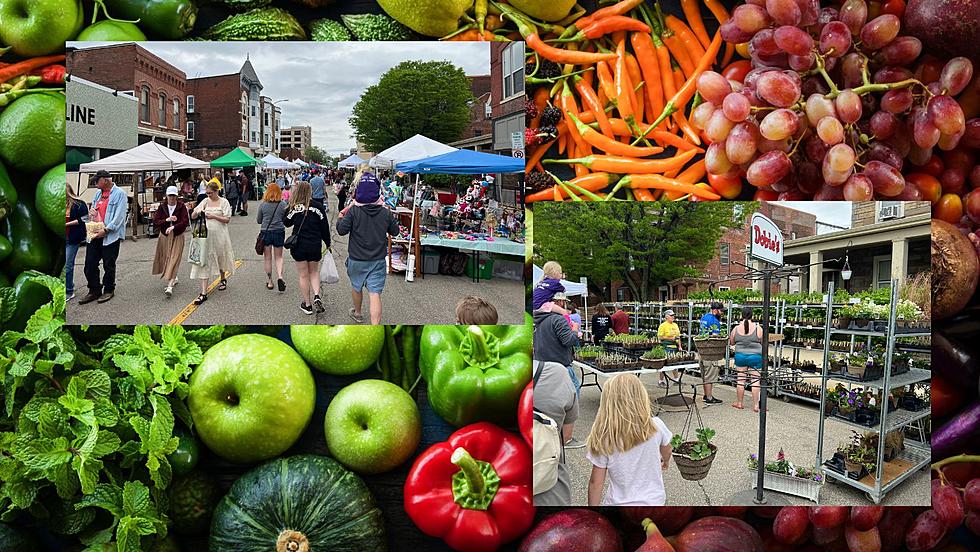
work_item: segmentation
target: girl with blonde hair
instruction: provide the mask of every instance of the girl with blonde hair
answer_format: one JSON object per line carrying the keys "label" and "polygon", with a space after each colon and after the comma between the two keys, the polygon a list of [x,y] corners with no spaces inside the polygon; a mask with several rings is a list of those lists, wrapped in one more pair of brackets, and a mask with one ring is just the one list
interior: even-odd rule
{"label": "girl with blonde hair", "polygon": [[[646,389],[636,374],[619,374],[611,379],[603,390],[596,418],[586,442],[586,457],[593,465],[588,487],[588,506],[661,506],[667,502],[662,473],[667,469],[672,450],[670,443],[672,434],[663,422],[651,413],[651,403]],[[603,498],[603,488],[607,475],[609,480],[608,490]]]}
{"label": "girl with blonde hair", "polygon": [[319,265],[322,258],[321,242],[329,249],[331,245],[331,239],[328,219],[323,203],[311,200],[312,190],[309,181],[300,181],[291,195],[283,222],[286,228],[292,227],[295,240],[289,249],[295,262],[299,278],[299,288],[302,301],[300,307],[301,311],[308,315],[325,312],[320,293]]}

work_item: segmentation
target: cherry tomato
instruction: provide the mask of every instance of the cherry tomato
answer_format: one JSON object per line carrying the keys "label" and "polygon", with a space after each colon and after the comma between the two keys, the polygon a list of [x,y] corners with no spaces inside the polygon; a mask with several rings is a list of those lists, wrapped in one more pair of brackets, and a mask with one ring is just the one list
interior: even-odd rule
{"label": "cherry tomato", "polygon": [[901,18],[903,17],[906,7],[906,2],[903,0],[886,0],[882,5],[880,14],[891,14]]}
{"label": "cherry tomato", "polygon": [[937,178],[940,176],[945,169],[945,165],[942,160],[938,155],[934,154],[931,157],[923,166],[919,167],[919,172],[927,174]]}
{"label": "cherry tomato", "polygon": [[734,61],[725,68],[722,73],[727,79],[742,83],[746,75],[751,69],[751,61],[746,59],[747,60],[742,60]]}
{"label": "cherry tomato", "polygon": [[936,419],[941,419],[950,414],[958,410],[964,401],[964,397],[961,391],[956,387],[952,385],[944,378],[937,374],[933,374],[931,386],[932,416]]}
{"label": "cherry tomato", "polygon": [[915,185],[921,192],[924,200],[928,200],[934,205],[939,201],[942,191],[940,182],[935,177],[930,174],[922,173],[913,173],[905,176],[906,181]]}
{"label": "cherry tomato", "polygon": [[743,42],[745,43],[740,43],[736,45],[736,52],[741,56],[746,59],[750,58],[749,47],[749,42]]}
{"label": "cherry tomato", "polygon": [[713,190],[724,198],[729,200],[736,199],[740,194],[742,190],[742,180],[737,171],[732,171],[722,175],[715,175],[708,172],[708,183]]}
{"label": "cherry tomato", "polygon": [[961,197],[955,194],[948,193],[941,196],[939,200],[933,207],[933,218],[937,218],[955,225],[959,223],[963,215],[963,205]]}

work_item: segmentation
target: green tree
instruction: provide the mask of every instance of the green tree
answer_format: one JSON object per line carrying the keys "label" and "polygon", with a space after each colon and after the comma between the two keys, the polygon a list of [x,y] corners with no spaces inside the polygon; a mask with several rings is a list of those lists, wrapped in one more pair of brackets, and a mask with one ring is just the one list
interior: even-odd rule
{"label": "green tree", "polygon": [[755,203],[709,202],[698,203],[676,202],[657,204],[626,202],[588,204],[543,203],[535,205],[534,255],[536,264],[553,259],[561,264],[568,279],[576,280],[584,275],[597,290],[614,281],[624,281],[635,297],[642,301],[650,300],[656,287],[675,278],[698,275],[701,267],[718,253],[717,242],[728,229],[741,226],[756,207]]}
{"label": "green tree", "polygon": [[309,146],[303,150],[303,157],[306,162],[315,163],[325,165],[329,165],[330,156],[322,149],[316,146]]}
{"label": "green tree", "polygon": [[349,121],[355,131],[355,136],[369,151],[380,152],[418,133],[440,142],[446,143],[458,140],[470,122],[469,102],[474,101],[470,85],[462,69],[444,61],[404,61],[383,75],[378,83],[368,88],[354,106],[353,115]]}

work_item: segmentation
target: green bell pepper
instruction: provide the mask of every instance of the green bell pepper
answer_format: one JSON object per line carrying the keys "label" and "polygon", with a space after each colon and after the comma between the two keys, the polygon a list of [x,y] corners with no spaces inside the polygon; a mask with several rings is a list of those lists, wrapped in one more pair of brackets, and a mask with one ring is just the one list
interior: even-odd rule
{"label": "green bell pepper", "polygon": [[421,341],[419,363],[422,376],[426,381],[429,401],[437,414],[455,426],[462,426],[477,421],[490,421],[506,426],[515,424],[520,394],[531,378],[533,328],[529,325],[466,326],[430,325],[423,328]]}

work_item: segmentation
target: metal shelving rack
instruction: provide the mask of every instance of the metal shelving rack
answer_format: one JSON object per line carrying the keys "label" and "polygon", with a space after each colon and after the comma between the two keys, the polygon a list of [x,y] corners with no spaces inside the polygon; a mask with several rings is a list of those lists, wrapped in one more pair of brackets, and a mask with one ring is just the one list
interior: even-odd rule
{"label": "metal shelving rack", "polygon": [[[930,415],[930,408],[914,412],[898,410],[888,413],[886,396],[891,389],[928,381],[931,379],[931,371],[912,367],[907,373],[891,376],[892,357],[895,349],[897,337],[918,337],[932,335],[928,329],[920,331],[896,333],[896,310],[898,302],[898,280],[892,280],[890,311],[886,331],[850,330],[834,329],[832,323],[834,286],[831,281],[826,307],[828,312],[825,321],[824,357],[821,373],[821,394],[819,404],[819,418],[816,462],[825,477],[842,482],[866,493],[875,504],[879,504],[882,498],[918,470],[929,466],[931,459],[931,448],[927,442],[905,441],[905,450],[897,456],[912,464],[907,470],[884,483],[884,462],[885,436],[888,432],[914,423]],[[886,338],[886,353],[883,377],[877,380],[852,383],[881,390],[882,401],[878,404],[880,419],[878,427],[868,427],[837,418],[833,420],[868,431],[874,431],[879,435],[876,467],[873,486],[827,468],[823,463],[823,446],[826,419],[824,415],[830,348],[830,337],[835,334],[852,336],[881,337]]]}

